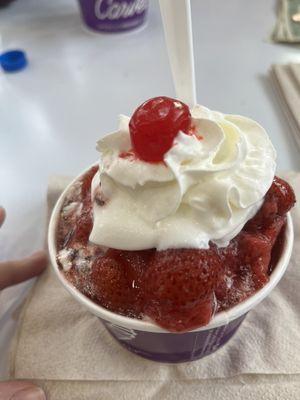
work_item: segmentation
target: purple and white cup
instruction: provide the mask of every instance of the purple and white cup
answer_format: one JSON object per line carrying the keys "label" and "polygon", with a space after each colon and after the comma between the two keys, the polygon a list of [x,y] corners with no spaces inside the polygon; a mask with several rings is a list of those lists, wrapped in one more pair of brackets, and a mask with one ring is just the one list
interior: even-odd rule
{"label": "purple and white cup", "polygon": [[226,344],[238,329],[249,311],[256,306],[268,295],[281,279],[288,265],[292,250],[294,236],[291,216],[288,213],[284,242],[281,254],[276,266],[273,271],[267,284],[252,296],[229,310],[217,313],[207,325],[186,333],[171,333],[151,322],[125,317],[112,312],[93,302],[74,287],[70,282],[66,280],[57,263],[56,256],[57,252],[56,245],[56,230],[61,208],[66,194],[71,186],[86,173],[86,171],[72,181],[66,188],[59,198],[53,210],[49,224],[48,237],[49,254],[55,272],[59,280],[74,298],[100,319],[111,335],[123,346],[130,351],[148,359],[161,362],[176,363],[197,360],[214,352]]}
{"label": "purple and white cup", "polygon": [[136,28],[142,25],[146,20],[149,3],[149,0],[79,0],[82,17],[86,25],[94,31],[107,32],[117,32],[129,30]]}

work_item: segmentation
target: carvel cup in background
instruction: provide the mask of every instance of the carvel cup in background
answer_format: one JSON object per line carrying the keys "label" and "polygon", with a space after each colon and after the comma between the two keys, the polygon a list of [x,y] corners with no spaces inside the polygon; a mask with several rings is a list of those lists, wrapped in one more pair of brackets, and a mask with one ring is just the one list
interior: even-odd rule
{"label": "carvel cup in background", "polygon": [[236,332],[249,311],[257,305],[268,295],[281,279],[288,265],[293,245],[293,229],[291,217],[288,213],[283,247],[279,260],[270,277],[270,281],[261,289],[248,299],[228,310],[216,314],[208,325],[185,333],[170,333],[151,322],[130,318],[116,314],[94,303],[80,292],[66,280],[57,263],[56,256],[56,229],[60,211],[66,194],[70,186],[83,175],[79,175],[63,192],[57,202],[51,216],[48,233],[48,241],[50,257],[55,273],[65,288],[70,292],[73,297],[94,314],[98,316],[111,335],[122,345],[127,349],[141,356],[155,361],[172,363],[196,360],[208,355],[222,347]]}
{"label": "carvel cup in background", "polygon": [[149,0],[79,0],[82,17],[86,25],[93,30],[105,32],[118,32],[133,29],[139,27],[145,22],[148,10]]}

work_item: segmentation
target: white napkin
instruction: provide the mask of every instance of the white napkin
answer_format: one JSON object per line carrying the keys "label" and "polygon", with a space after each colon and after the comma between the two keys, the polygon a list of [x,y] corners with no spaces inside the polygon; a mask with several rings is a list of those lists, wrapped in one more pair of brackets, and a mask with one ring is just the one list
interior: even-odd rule
{"label": "white napkin", "polygon": [[[273,293],[255,309],[251,311],[233,339],[218,352],[199,361],[175,365],[160,364],[143,359],[122,348],[106,331],[98,319],[83,308],[70,296],[57,280],[50,268],[39,280],[33,289],[23,309],[19,328],[13,344],[10,367],[12,379],[32,379],[44,388],[50,400],[121,399],[193,399],[197,398],[214,399],[262,399],[266,400],[283,399],[299,399],[300,387],[300,243],[300,209],[299,204],[293,211],[295,227],[295,245],[292,259],[285,276]],[[51,209],[63,185],[58,179],[49,189],[49,209]],[[290,173],[290,180],[300,198],[300,174]]]}
{"label": "white napkin", "polygon": [[273,65],[271,69],[271,75],[273,84],[282,109],[285,114],[295,140],[300,150],[300,64],[293,64],[281,65]]}

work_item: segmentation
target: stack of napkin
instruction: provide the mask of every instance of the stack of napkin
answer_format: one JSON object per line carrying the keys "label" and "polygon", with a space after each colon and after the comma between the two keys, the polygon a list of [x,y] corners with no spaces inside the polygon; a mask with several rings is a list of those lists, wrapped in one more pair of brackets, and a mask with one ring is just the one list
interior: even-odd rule
{"label": "stack of napkin", "polygon": [[[19,327],[15,336],[11,352],[10,371],[10,379],[29,379],[35,382],[45,390],[48,400],[139,399],[193,399],[197,398],[230,400],[237,399],[250,400],[299,399],[300,386],[300,207],[298,204],[292,212],[295,225],[295,244],[292,259],[285,275],[282,280],[269,297],[248,314],[240,329],[231,341],[216,353],[201,360],[184,364],[170,365],[156,363],[142,358],[129,352],[116,343],[103,327],[99,319],[87,311],[71,297],[54,276],[50,266],[34,287],[21,312]],[[66,182],[58,179],[49,186],[49,210],[50,210]],[[290,173],[289,179],[300,199],[300,174]]]}
{"label": "stack of napkin", "polygon": [[300,64],[291,64],[284,65],[273,65],[271,71],[272,81],[280,103],[281,107],[284,112],[286,116],[296,143],[300,150]]}

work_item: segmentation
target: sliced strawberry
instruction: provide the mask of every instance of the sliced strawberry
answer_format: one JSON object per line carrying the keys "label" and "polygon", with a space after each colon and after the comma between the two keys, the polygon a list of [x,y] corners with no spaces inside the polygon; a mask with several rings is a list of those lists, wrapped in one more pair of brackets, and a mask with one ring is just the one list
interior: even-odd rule
{"label": "sliced strawberry", "polygon": [[274,232],[272,228],[269,232],[269,237],[259,232],[251,233],[243,231],[233,239],[227,247],[220,250],[221,257],[225,266],[225,274],[215,291],[218,304],[218,311],[227,309],[234,305],[239,303],[247,298],[269,281],[269,268],[272,246],[271,237],[278,234],[274,226]]}
{"label": "sliced strawberry", "polygon": [[112,249],[108,249],[106,255],[114,259],[122,265],[127,272],[127,276],[129,280],[133,281],[133,280],[137,281],[140,280],[148,265],[150,260],[153,255],[155,251],[154,249],[141,251],[128,251]]}
{"label": "sliced strawberry", "polygon": [[113,254],[114,250],[110,250],[109,253],[102,257],[99,257],[95,262],[92,267],[91,279],[93,283],[95,299],[103,306],[114,312],[130,316],[139,316],[142,308],[142,300],[140,286],[141,276],[143,272],[144,265],[140,264],[127,264],[121,261],[121,256]]}
{"label": "sliced strawberry", "polygon": [[272,246],[274,245],[277,239],[277,238],[286,222],[286,216],[277,216],[273,221],[261,229],[260,232],[264,235],[269,239]]}
{"label": "sliced strawberry", "polygon": [[275,176],[273,182],[272,186],[268,192],[267,196],[272,196],[276,199],[278,207],[278,214],[282,216],[284,215],[292,208],[296,201],[294,192],[291,186],[285,181]]}
{"label": "sliced strawberry", "polygon": [[293,206],[295,202],[295,195],[293,190],[289,184],[285,181],[275,176],[272,184],[265,197],[264,202],[262,206],[255,216],[246,224],[244,228],[246,231],[253,232],[263,229],[268,225],[272,223],[279,216],[284,216]]}
{"label": "sliced strawberry", "polygon": [[154,301],[149,303],[146,309],[146,313],[160,326],[172,332],[182,332],[191,330],[198,327],[206,325],[210,322],[215,310],[215,302],[214,297],[212,294],[209,298],[203,301],[198,301],[194,304],[187,307],[176,308],[171,303],[170,305],[166,304],[162,307],[161,303],[156,304]]}
{"label": "sliced strawberry", "polygon": [[121,265],[113,259],[105,256],[97,259],[94,265],[93,263],[91,276],[94,288],[94,293],[97,300],[105,307],[113,311],[122,313],[126,311],[131,304],[128,304],[130,288],[128,286],[124,272]]}
{"label": "sliced strawberry", "polygon": [[251,272],[253,283],[256,290],[262,287],[269,279],[268,273],[268,269],[271,257],[271,253],[272,247],[270,239],[265,236],[261,234],[252,234],[244,232],[241,232],[239,236],[238,245],[238,249],[240,261],[240,275],[243,276],[243,272],[248,276],[248,271]]}
{"label": "sliced strawberry", "polygon": [[215,249],[202,250],[184,249],[176,249],[156,252],[151,260],[148,268],[144,276],[145,290],[145,313],[153,319],[160,325],[172,331],[185,331],[201,325],[207,323],[212,314],[212,298],[214,289],[222,275],[221,259]]}

